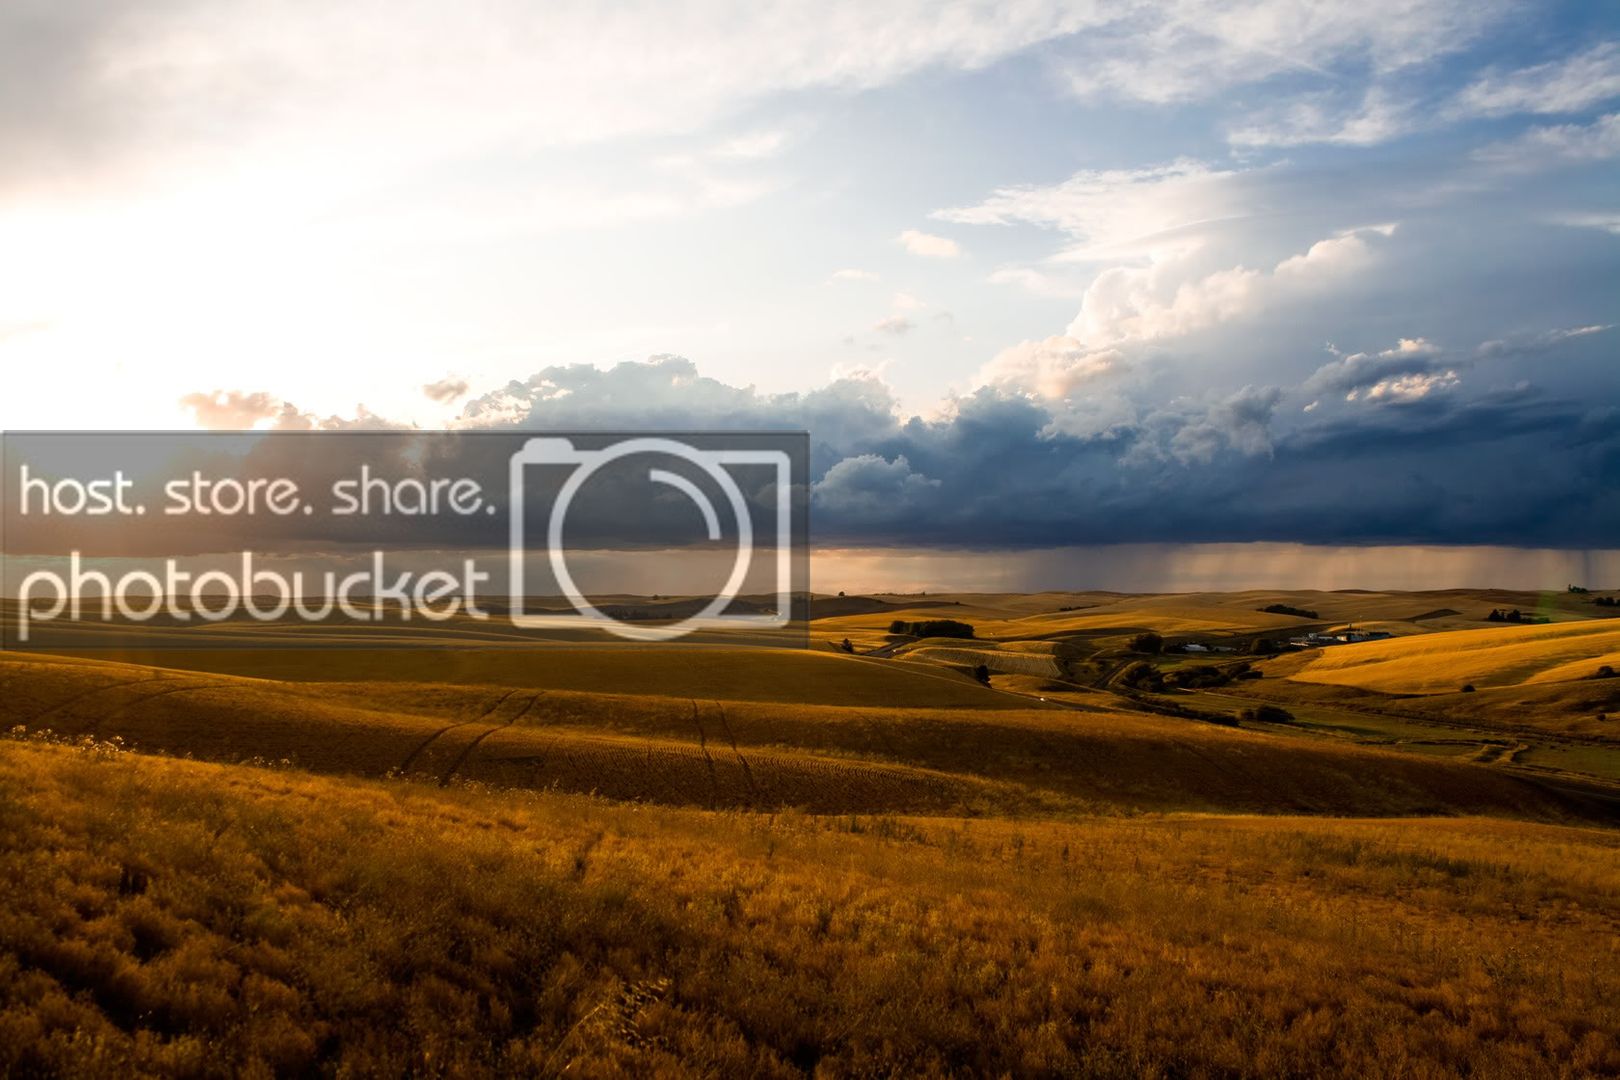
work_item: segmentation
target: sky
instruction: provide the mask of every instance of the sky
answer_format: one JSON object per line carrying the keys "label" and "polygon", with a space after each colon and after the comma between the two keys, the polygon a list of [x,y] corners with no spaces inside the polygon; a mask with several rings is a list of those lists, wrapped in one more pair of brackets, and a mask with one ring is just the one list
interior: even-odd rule
{"label": "sky", "polygon": [[[1255,544],[1462,552],[1449,573],[1538,582],[1620,547],[1620,16],[1614,4],[1435,0],[931,4],[401,4],[10,1],[0,7],[0,429],[294,426],[805,428],[812,434],[814,537],[878,578],[916,548],[1005,553],[1025,586],[1062,584],[1056,549]],[[1236,581],[1255,577],[1278,549],[1257,546]]]}

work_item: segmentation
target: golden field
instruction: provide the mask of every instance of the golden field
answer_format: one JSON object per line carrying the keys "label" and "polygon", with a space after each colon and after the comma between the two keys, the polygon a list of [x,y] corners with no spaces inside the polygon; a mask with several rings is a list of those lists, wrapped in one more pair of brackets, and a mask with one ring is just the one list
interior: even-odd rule
{"label": "golden field", "polygon": [[12,893],[0,915],[0,1071],[71,1076],[331,1074],[501,1076],[867,1075],[1336,1076],[1589,1076],[1620,1070],[1620,838],[1610,831],[1489,820],[1385,821],[1190,816],[1039,822],[709,812],[650,808],[595,799],[347,780],[15,742],[0,747],[0,860]]}
{"label": "golden field", "polygon": [[[0,1076],[1247,1076],[1572,1077],[1620,1074],[1620,717],[1620,680],[1591,678],[1616,650],[1614,626],[1577,598],[1452,591],[1433,594],[980,595],[830,599],[806,650],[554,645],[523,649],[447,633],[392,650],[301,636],[296,647],[0,656]],[[1274,654],[1279,637],[1352,623],[1393,627],[1396,639]],[[973,639],[895,636],[889,623],[946,618],[973,623]],[[1499,627],[1482,616],[1507,605],[1544,613],[1547,625]],[[1259,611],[1276,602],[1317,613],[1315,619]],[[1152,629],[1161,651],[1135,651]]]}
{"label": "golden field", "polygon": [[1620,623],[1604,621],[1493,627],[1486,629],[1446,632],[1364,643],[1352,648],[1329,649],[1291,677],[1297,680],[1338,684],[1393,693],[1452,692],[1467,683],[1482,687],[1588,679],[1601,665],[1620,663]]}

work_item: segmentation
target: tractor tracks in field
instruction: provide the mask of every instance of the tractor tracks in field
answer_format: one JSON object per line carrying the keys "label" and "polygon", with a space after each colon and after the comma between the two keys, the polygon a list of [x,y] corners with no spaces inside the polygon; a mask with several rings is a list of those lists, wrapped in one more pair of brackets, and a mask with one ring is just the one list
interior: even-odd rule
{"label": "tractor tracks in field", "polygon": [[397,770],[402,773],[408,772],[417,759],[434,743],[441,737],[451,731],[481,721],[491,714],[519,691],[514,689],[508,691],[476,717],[447,725],[431,733],[409,753]]}
{"label": "tractor tracks in field", "polygon": [[708,750],[706,733],[702,723],[699,706],[696,699],[691,699],[692,719],[698,735],[700,749],[704,757],[710,781],[711,792],[710,809],[714,809],[719,803],[719,785],[716,771],[712,756]]}
{"label": "tractor tracks in field", "polygon": [[[453,732],[488,721],[523,691],[516,689],[507,691],[475,717],[446,725],[430,733],[413,748],[394,772],[400,775],[408,775],[421,759],[445,736]],[[448,766],[438,777],[439,786],[447,786],[458,770],[464,765],[475,749],[496,732],[512,726],[529,714],[546,691],[532,692],[527,701],[508,718],[498,723],[493,723],[462,747]]]}
{"label": "tractor tracks in field", "polygon": [[72,695],[50,706],[30,719],[28,723],[32,725],[58,714],[71,705],[83,700],[99,694],[155,682],[166,682],[173,681],[179,677],[155,672],[143,678],[116,682],[95,687]]}
{"label": "tractor tracks in field", "polygon": [[184,680],[182,676],[154,674],[145,678],[121,681],[93,688],[70,696],[51,706],[31,719],[28,724],[35,725],[61,714],[71,706],[101,694],[157,683],[164,685],[155,691],[124,702],[96,717],[83,734],[98,738],[106,721],[124,716],[133,708],[159,698],[176,694],[223,688],[233,684],[220,682],[197,683],[175,686],[170,684]]}
{"label": "tractor tracks in field", "polygon": [[108,720],[120,718],[137,706],[144,705],[156,699],[173,695],[229,687],[230,683],[208,683],[204,684],[169,688],[141,697],[134,701],[124,703],[108,713],[99,716],[92,724],[87,734],[99,738],[102,726]]}
{"label": "tractor tracks in field", "polygon": [[749,763],[740,750],[723,705],[719,700],[712,701],[726,736],[737,759],[749,788],[753,801],[758,802],[760,793]]}
{"label": "tractor tracks in field", "polygon": [[[444,787],[448,786],[451,780],[476,749],[495,733],[509,728],[528,715],[547,691],[542,690],[532,693],[527,703],[503,722],[493,725],[473,738],[460,752],[439,779],[439,786]],[[518,692],[514,691],[498,702],[472,723],[476,723],[493,715],[503,704]]]}

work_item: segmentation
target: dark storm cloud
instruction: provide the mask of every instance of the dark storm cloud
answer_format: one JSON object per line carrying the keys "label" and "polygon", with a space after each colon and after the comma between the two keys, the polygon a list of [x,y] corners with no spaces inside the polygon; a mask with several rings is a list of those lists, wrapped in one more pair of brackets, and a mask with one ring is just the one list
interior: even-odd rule
{"label": "dark storm cloud", "polygon": [[[1583,401],[1522,386],[1339,404],[1309,413],[1298,411],[1305,388],[1247,387],[1197,398],[1126,400],[1119,421],[1100,434],[1068,434],[1059,403],[989,387],[952,399],[940,416],[903,418],[888,388],[873,378],[846,378],[809,393],[768,394],[701,376],[689,360],[666,356],[603,370],[584,365],[551,367],[467,404],[460,436],[422,433],[379,443],[347,432],[383,426],[378,417],[318,422],[266,394],[197,395],[196,410],[279,422],[284,413],[321,430],[309,436],[217,435],[226,442],[196,446],[183,464],[220,475],[297,477],[305,491],[325,490],[363,465],[401,475],[473,478],[502,505],[510,455],[526,436],[543,433],[669,431],[808,431],[812,540],[823,545],[1008,549],[1120,543],[1187,543],[1260,540],[1342,544],[1488,544],[1561,548],[1612,548],[1620,534],[1620,413],[1611,388],[1599,386]],[[503,544],[504,516],[436,517],[399,522],[300,515],[256,524],[255,541],[291,551],[374,544],[455,549]],[[138,527],[120,523],[116,541],[126,553],[231,550],[243,542],[239,524],[192,519],[166,523],[148,516]],[[648,525],[657,506],[620,505],[598,523],[603,543]],[[241,442],[233,462],[212,452]]]}
{"label": "dark storm cloud", "polygon": [[[1483,543],[1561,547],[1612,546],[1620,532],[1620,427],[1614,410],[1521,388],[1480,392],[1466,399],[1450,394],[1341,411],[1278,430],[1282,389],[1247,387],[1203,401],[1137,407],[1137,419],[1093,438],[1064,435],[1050,403],[986,388],[961,398],[940,418],[899,420],[887,390],[873,379],[846,379],[809,394],[767,395],[700,377],[689,361],[668,357],[602,371],[587,367],[552,368],[469,405],[468,418],[498,427],[571,428],[644,426],[734,429],[804,428],[811,433],[814,531],[817,542],[962,546],[1029,546],[1136,541],[1193,542],[1257,540],[1460,544]],[[1429,349],[1407,347],[1405,356],[1342,359],[1312,377],[1317,389],[1368,386],[1396,375],[1427,372],[1446,359]]]}

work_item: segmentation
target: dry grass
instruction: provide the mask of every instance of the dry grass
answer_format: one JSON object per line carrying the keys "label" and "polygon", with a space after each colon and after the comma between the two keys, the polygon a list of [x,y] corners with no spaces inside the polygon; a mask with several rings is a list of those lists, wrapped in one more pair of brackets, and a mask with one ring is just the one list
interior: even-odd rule
{"label": "dry grass", "polygon": [[177,650],[93,654],[84,659],[289,681],[440,683],[447,686],[478,685],[701,698],[813,704],[991,709],[1017,706],[1001,696],[987,693],[970,678],[929,665],[900,662],[862,663],[859,659],[823,651],[685,646],[543,646],[523,649],[411,648],[379,650],[321,646],[320,634],[309,635],[309,648]]}
{"label": "dry grass", "polygon": [[70,1076],[339,1074],[480,1076],[1020,1074],[1118,1076],[1581,1076],[1620,1071],[1620,845],[1610,832],[1488,821],[1398,822],[1169,818],[1053,824],[737,814],[634,808],[576,796],[484,794],[11,743],[0,745],[0,876],[10,886],[0,914],[0,1072]]}
{"label": "dry grass", "polygon": [[[795,807],[817,812],[1004,813],[1189,810],[1376,815],[1495,813],[1549,819],[1569,813],[1564,801],[1520,779],[1489,769],[1319,740],[1305,740],[1122,711],[1100,694],[1072,699],[1081,708],[880,709],[401,682],[284,682],[121,665],[0,658],[7,691],[0,699],[0,725],[111,738],[144,750],[227,762],[286,759],[312,771],[380,776],[399,771],[442,780],[458,777],[524,788],[588,792],[673,805]],[[1013,703],[1032,702],[975,688],[976,693]],[[398,663],[408,671],[415,654],[400,653]]]}
{"label": "dry grass", "polygon": [[1392,693],[1451,693],[1468,683],[1483,687],[1583,678],[1592,674],[1602,662],[1613,663],[1620,652],[1620,622],[1603,620],[1445,632],[1329,648],[1290,677],[1302,681],[1334,684]]}

